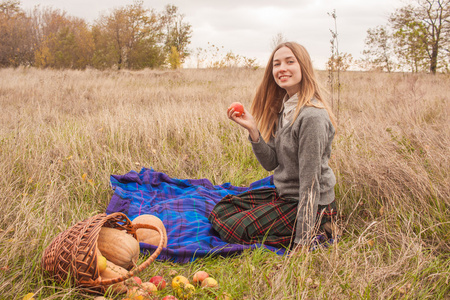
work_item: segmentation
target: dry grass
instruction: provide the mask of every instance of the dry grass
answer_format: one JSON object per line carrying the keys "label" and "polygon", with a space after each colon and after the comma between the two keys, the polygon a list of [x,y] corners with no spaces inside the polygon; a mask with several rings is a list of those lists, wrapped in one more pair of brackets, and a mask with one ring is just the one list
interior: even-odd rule
{"label": "dry grass", "polygon": [[[232,101],[240,101],[248,107],[262,74],[261,70],[202,70],[121,72],[37,70],[36,69],[0,69],[0,170],[2,174],[0,190],[0,299],[22,298],[27,292],[35,292],[38,299],[82,299],[86,296],[69,287],[53,287],[39,269],[42,251],[56,234],[78,221],[104,211],[112,194],[109,185],[109,176],[148,166],[178,178],[207,178],[216,183],[230,182],[236,185],[245,185],[269,174],[259,166],[251,151],[244,132],[226,118],[225,109]],[[169,277],[171,269],[189,275],[201,266],[217,276],[222,287],[237,299],[378,299],[416,298],[423,299],[448,299],[450,271],[450,187],[449,183],[450,109],[450,76],[348,72],[341,75],[342,84],[338,130],[331,164],[338,177],[337,191],[343,237],[340,243],[331,249],[302,255],[279,257],[259,249],[233,258],[212,257],[184,265],[157,262],[149,272],[161,272]],[[327,73],[319,73],[322,83],[326,85]],[[211,297],[199,292],[198,299]]]}

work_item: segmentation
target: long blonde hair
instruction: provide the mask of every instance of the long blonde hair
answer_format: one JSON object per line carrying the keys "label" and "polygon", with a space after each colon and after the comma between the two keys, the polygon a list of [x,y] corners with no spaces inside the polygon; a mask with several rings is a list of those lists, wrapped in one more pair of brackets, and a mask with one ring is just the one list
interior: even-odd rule
{"label": "long blonde hair", "polygon": [[[294,121],[300,112],[302,106],[312,106],[326,109],[335,128],[336,126],[333,113],[322,96],[315,75],[310,56],[306,49],[300,44],[293,42],[286,42],[278,45],[273,51],[267,64],[262,81],[256,92],[254,99],[251,106],[251,112],[257,123],[263,139],[267,141],[274,136],[277,127],[278,115],[281,108],[283,99],[287,92],[276,83],[272,73],[273,69],[273,60],[275,52],[283,47],[287,47],[292,51],[300,66],[302,78],[299,84],[298,103],[295,112]],[[311,101],[314,97],[321,104],[317,105],[312,104]]]}

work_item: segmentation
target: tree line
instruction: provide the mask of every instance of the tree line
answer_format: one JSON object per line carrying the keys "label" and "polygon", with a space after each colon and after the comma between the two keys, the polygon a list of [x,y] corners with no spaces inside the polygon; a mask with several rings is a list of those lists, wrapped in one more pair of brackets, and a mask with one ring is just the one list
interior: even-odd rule
{"label": "tree line", "polygon": [[[167,5],[161,13],[144,7],[143,0],[135,0],[132,4],[113,9],[97,18],[90,26],[85,20],[68,15],[65,11],[48,7],[35,7],[31,12],[25,12],[20,6],[20,0],[3,0],[0,4],[0,67],[33,66],[43,68],[64,68],[83,69],[90,67],[101,69],[114,68],[136,69],[168,67],[179,68],[191,53],[188,47],[191,41],[192,27],[174,5]],[[356,60],[348,53],[334,53],[327,63],[327,69],[336,69],[345,70],[354,65],[366,70],[425,72],[450,72],[450,0],[411,0],[410,3],[394,11],[390,16],[387,24],[368,29],[365,41],[364,59]],[[255,59],[249,59],[230,52],[224,57],[219,57],[219,50],[197,48],[195,53],[198,65],[209,57],[211,67],[242,65],[255,67]]]}
{"label": "tree line", "polygon": [[450,70],[450,0],[417,0],[398,9],[391,14],[386,25],[381,25],[368,30],[365,42],[365,59],[363,60],[365,69],[376,69],[389,72],[396,71],[425,72],[429,72],[433,74],[437,72],[444,72],[448,73]]}
{"label": "tree line", "polygon": [[21,7],[20,0],[5,0],[0,3],[0,67],[33,66],[43,68],[61,68],[83,69],[90,67],[101,69],[111,68],[128,69],[158,68],[164,66],[172,68],[178,68],[190,54],[188,47],[190,43],[192,30],[190,24],[184,21],[184,15],[180,14],[177,7],[173,5],[167,5],[162,12],[157,12],[152,9],[145,8],[142,0],[135,0],[132,4],[114,9],[100,16],[90,25],[83,19],[68,15],[65,11],[48,7],[41,8],[37,6],[30,12],[25,12]]}

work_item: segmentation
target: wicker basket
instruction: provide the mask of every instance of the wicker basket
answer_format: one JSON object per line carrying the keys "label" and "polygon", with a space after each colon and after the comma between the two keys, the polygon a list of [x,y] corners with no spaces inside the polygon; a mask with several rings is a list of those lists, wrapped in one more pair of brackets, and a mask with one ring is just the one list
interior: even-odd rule
{"label": "wicker basket", "polygon": [[[114,213],[109,215],[105,214],[96,215],[78,223],[56,236],[43,253],[42,262],[43,268],[52,275],[55,280],[61,283],[62,282],[70,281],[79,287],[87,291],[94,292],[104,292],[109,285],[123,281],[133,276],[147,268],[157,257],[160,253],[163,247],[165,241],[165,237],[161,229],[155,226],[140,224],[132,224],[126,215],[122,213]],[[97,240],[101,227],[109,227],[124,230],[129,234],[136,238],[136,229],[141,228],[156,229],[162,237],[157,249],[140,265],[135,267],[125,275],[115,278],[102,280],[97,265]]]}

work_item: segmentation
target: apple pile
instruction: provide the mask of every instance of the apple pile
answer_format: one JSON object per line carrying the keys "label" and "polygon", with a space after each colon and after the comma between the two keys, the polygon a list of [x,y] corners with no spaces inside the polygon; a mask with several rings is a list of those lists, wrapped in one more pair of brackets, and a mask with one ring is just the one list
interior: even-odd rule
{"label": "apple pile", "polygon": [[142,282],[142,278],[135,276],[125,281],[125,285],[126,284],[128,288],[127,293],[127,298],[124,299],[133,300],[141,300],[150,299],[149,295],[150,296],[156,293],[158,289],[156,285],[152,282],[150,281],[146,282]]}
{"label": "apple pile", "polygon": [[187,278],[181,275],[176,275],[172,280],[172,287],[175,294],[182,299],[189,299],[195,292],[195,287],[191,284]]}
{"label": "apple pile", "polygon": [[204,271],[197,271],[193,276],[193,280],[192,278],[193,283],[197,285],[201,285],[202,288],[218,288],[218,283],[214,278],[210,277],[208,273]]}
{"label": "apple pile", "polygon": [[184,299],[189,299],[195,292],[195,286],[193,285],[200,286],[203,288],[211,288],[215,289],[218,288],[218,282],[214,278],[210,277],[208,273],[204,271],[198,271],[193,275],[192,280],[192,285],[189,280],[189,279],[184,276],[180,275],[174,277],[172,281],[172,287],[175,293],[179,298]]}
{"label": "apple pile", "polygon": [[[218,282],[214,278],[210,277],[208,273],[204,271],[198,271],[193,275],[191,283],[188,278],[182,275],[178,275],[173,278],[171,282],[171,285],[174,295],[168,295],[161,299],[164,300],[174,300],[189,299],[193,298],[197,287],[195,286],[208,289],[218,289]],[[167,284],[164,278],[159,275],[157,275],[150,278],[148,282],[143,282],[141,278],[135,276],[125,281],[125,284],[128,288],[127,294],[125,300],[143,300],[154,299],[158,292],[163,290],[166,288]],[[229,298],[224,298],[220,297],[217,299],[231,299]]]}

